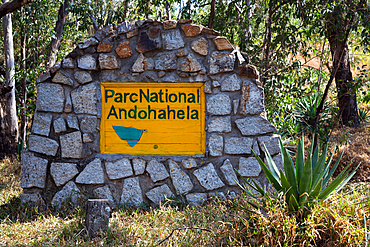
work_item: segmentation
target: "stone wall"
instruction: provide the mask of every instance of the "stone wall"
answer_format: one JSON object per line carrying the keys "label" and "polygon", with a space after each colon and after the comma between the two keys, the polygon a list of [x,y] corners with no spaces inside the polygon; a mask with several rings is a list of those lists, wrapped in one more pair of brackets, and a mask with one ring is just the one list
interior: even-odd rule
{"label": "stone wall", "polygon": [[[262,143],[264,143],[280,167],[281,163],[277,136],[273,135],[275,128],[263,117],[264,109],[264,96],[255,67],[250,65],[247,54],[240,52],[224,37],[220,37],[218,32],[199,25],[194,25],[191,20],[167,21],[140,20],[135,22],[125,22],[115,27],[109,26],[96,32],[94,36],[82,42],[64,59],[37,79],[37,99],[31,134],[29,138],[29,150],[22,153],[21,187],[25,190],[21,195],[22,202],[31,202],[58,206],[69,197],[75,204],[82,195],[92,198],[106,198],[115,204],[133,204],[138,206],[142,203],[158,204],[164,197],[175,197],[193,204],[200,204],[210,196],[218,195],[234,197],[240,192],[235,180],[240,180],[233,169],[238,170],[242,176],[254,178],[262,184],[267,182],[257,161],[250,152],[252,148],[263,158]],[[101,101],[100,84],[102,82],[201,82],[205,84],[204,91],[206,95],[206,117],[205,126],[207,134],[206,140],[207,150],[205,156],[121,155],[100,154],[100,135]]]}

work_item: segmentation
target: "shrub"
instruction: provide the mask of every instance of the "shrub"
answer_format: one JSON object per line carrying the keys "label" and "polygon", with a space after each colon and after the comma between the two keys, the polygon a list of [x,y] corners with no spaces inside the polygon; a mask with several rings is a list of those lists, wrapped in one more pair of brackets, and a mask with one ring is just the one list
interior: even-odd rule
{"label": "shrub", "polygon": [[[261,167],[272,186],[279,193],[283,193],[289,212],[303,211],[305,215],[309,210],[312,205],[316,202],[322,201],[329,197],[335,191],[339,191],[353,176],[358,166],[350,173],[349,165],[334,179],[330,181],[336,169],[343,154],[343,151],[331,170],[330,167],[334,153],[327,161],[328,145],[324,147],[323,152],[319,156],[318,146],[313,150],[313,144],[305,161],[304,156],[304,138],[298,144],[295,165],[288,152],[280,140],[280,146],[284,167],[284,171],[278,169],[265,145],[265,150],[266,164],[253,152]],[[262,195],[266,197],[266,190],[261,188],[253,179],[253,184],[243,178],[245,182]],[[242,186],[245,192],[249,193],[246,189]]]}

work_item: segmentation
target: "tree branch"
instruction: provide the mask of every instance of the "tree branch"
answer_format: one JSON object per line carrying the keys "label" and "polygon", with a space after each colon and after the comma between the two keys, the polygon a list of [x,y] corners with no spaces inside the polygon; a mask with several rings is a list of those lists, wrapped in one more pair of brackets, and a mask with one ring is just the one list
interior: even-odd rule
{"label": "tree branch", "polygon": [[[324,39],[324,42],[322,48],[320,59],[320,67],[319,71],[318,86],[318,95],[320,91],[321,79],[322,75],[323,63],[323,57],[326,41],[326,39]],[[317,96],[316,105],[317,103],[318,98]],[[317,104],[316,107],[317,109]]]}
{"label": "tree branch", "polygon": [[56,54],[60,47],[63,34],[63,29],[66,22],[67,16],[68,14],[67,9],[69,6],[69,0],[64,0],[64,4],[61,5],[59,9],[58,18],[56,25],[54,30],[56,34],[56,36],[52,41],[50,45],[50,48],[47,55],[46,65],[46,69],[48,69],[54,65],[56,60]]}
{"label": "tree branch", "polygon": [[169,20],[171,20],[171,15],[169,6],[168,1],[165,1],[165,10],[167,15],[166,19]]}
{"label": "tree branch", "polygon": [[32,2],[34,0],[12,0],[14,1],[4,3],[0,5],[0,18],[6,15],[7,14],[12,12],[16,10],[21,8],[24,5]]}
{"label": "tree branch", "polygon": [[96,22],[96,19],[92,13],[90,13],[89,16],[93,24],[94,30],[97,31],[99,30],[99,28]]}
{"label": "tree branch", "polygon": [[[328,82],[325,89],[324,93],[321,99],[320,104],[316,109],[316,112],[314,120],[314,127],[315,131],[318,127],[318,124],[321,117],[321,115],[323,111],[325,102],[327,98],[329,91],[331,85],[339,68],[340,64],[340,61],[344,53],[344,51],[342,48],[341,51],[340,57],[337,63],[338,64],[334,64],[334,67]],[[316,145],[314,145],[314,148],[316,148]]]}
{"label": "tree branch", "polygon": [[[296,34],[296,32],[291,32],[291,33],[284,35],[284,39],[280,42],[280,45],[278,49],[272,54],[270,55],[273,56],[274,56],[280,52],[280,51],[283,47],[283,45],[288,38]],[[304,26],[303,22],[298,28],[297,26],[297,30],[298,30],[302,27]]]}

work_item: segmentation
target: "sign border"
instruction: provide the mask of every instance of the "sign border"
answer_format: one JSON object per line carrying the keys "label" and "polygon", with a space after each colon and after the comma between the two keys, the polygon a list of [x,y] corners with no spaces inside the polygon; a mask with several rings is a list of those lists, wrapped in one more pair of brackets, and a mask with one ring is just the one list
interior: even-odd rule
{"label": "sign border", "polygon": [[[204,88],[204,83],[199,83],[177,82],[101,82],[101,106],[100,141],[100,154],[107,154],[138,155],[160,155],[164,156],[179,155],[201,155],[205,156],[206,150],[206,138],[205,121],[206,117],[205,102],[205,94],[203,90]],[[107,153],[105,149],[104,143],[105,139],[103,134],[105,127],[105,121],[103,121],[103,116],[105,116],[105,111],[103,105],[103,97],[104,91],[106,87],[114,87],[119,88],[117,84],[124,86],[131,87],[137,87],[144,86],[148,87],[149,85],[155,88],[163,87],[172,88],[191,87],[195,88],[199,88],[202,92],[201,97],[200,107],[201,111],[200,116],[204,116],[200,118],[200,127],[201,136],[200,141],[200,153],[194,153],[192,154],[179,152],[175,152],[172,154],[140,154],[118,153]]]}

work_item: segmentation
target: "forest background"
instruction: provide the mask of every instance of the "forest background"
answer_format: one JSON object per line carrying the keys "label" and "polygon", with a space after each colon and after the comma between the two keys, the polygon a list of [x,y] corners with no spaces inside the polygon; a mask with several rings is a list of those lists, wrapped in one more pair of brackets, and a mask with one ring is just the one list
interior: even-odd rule
{"label": "forest background", "polygon": [[[4,16],[2,20],[2,32],[0,68],[0,156],[19,154],[21,150],[27,148],[27,136],[35,109],[36,91],[36,80],[39,75],[64,57],[82,40],[93,35],[95,31],[110,24],[115,25],[125,21],[132,21],[151,18],[159,20],[174,19],[192,19],[197,23],[219,31],[243,52],[249,63],[255,65],[260,73],[259,84],[265,88],[266,116],[278,129],[277,133],[287,142],[294,141],[303,134],[310,136],[316,135],[326,143],[335,131],[345,126],[358,127],[370,119],[369,103],[370,101],[368,65],[370,61],[370,23],[369,19],[370,7],[368,0],[344,0],[340,1],[326,0],[315,1],[287,0],[221,0],[166,0],[107,1],[101,0],[60,0],[56,1],[38,0],[13,0],[0,6],[0,16]],[[350,134],[346,132],[341,138],[340,142],[347,142]]]}
{"label": "forest background", "polygon": [[[370,181],[370,129],[366,122],[370,120],[370,76],[368,68],[370,61],[370,0],[204,0],[120,0],[54,0],[3,0],[0,9],[1,25],[0,54],[0,245],[13,246],[120,246],[124,245],[139,246],[258,246],[370,246],[370,208],[369,183],[351,183],[339,193],[335,192],[330,198],[293,213],[282,196],[286,192],[278,194],[269,193],[254,200],[246,193],[237,199],[223,200],[218,198],[210,199],[203,208],[191,207],[180,202],[168,200],[156,208],[115,208],[111,215],[109,231],[94,240],[88,238],[85,225],[85,210],[83,206],[75,207],[68,201],[61,210],[25,207],[21,204],[20,165],[17,159],[22,149],[27,149],[27,135],[30,130],[36,102],[36,79],[46,70],[69,54],[79,42],[93,35],[95,31],[110,24],[115,25],[125,21],[133,21],[150,18],[160,20],[193,19],[195,23],[220,31],[222,36],[227,37],[259,71],[259,84],[265,88],[266,116],[276,127],[289,151],[295,152],[293,143],[305,135],[306,147],[316,134],[316,140],[329,144],[329,153],[334,153],[336,144],[346,150],[338,167],[338,173],[351,162],[355,166],[361,162],[353,181]],[[340,156],[338,151],[334,156],[334,161]],[[308,218],[301,212],[309,212]],[[263,205],[254,207],[262,201]]]}

